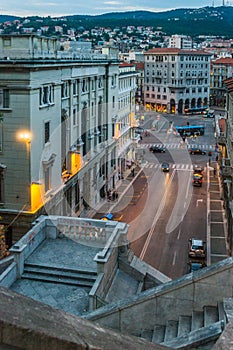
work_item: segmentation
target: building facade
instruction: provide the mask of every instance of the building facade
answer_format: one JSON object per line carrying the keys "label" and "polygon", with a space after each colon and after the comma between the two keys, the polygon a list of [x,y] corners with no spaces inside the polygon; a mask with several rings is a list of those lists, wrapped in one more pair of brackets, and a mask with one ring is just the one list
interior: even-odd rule
{"label": "building facade", "polygon": [[[109,187],[114,188],[119,177],[118,173],[123,172],[133,135],[135,101],[133,97],[135,89],[135,71],[120,78],[118,59],[106,55],[78,56],[59,51],[59,44],[56,40],[29,35],[5,36],[0,36],[0,103],[1,151],[0,155],[1,171],[1,189],[0,208],[1,222],[6,228],[6,234],[9,245],[20,237],[28,228],[33,220],[42,213],[55,215],[78,216],[88,209],[95,210],[104,198]],[[124,101],[124,116],[118,117],[119,87],[124,79],[129,80],[129,74],[133,74],[132,86],[127,85],[128,94]],[[118,135],[119,117],[127,127]],[[119,153],[119,144],[123,147]],[[126,91],[126,83],[122,84]]]}
{"label": "building facade", "polygon": [[188,36],[184,35],[172,35],[169,39],[169,47],[172,48],[176,48],[188,50],[192,49],[192,38]]}
{"label": "building facade", "polygon": [[220,160],[220,171],[222,183],[223,190],[223,194],[228,227],[228,241],[230,250],[232,255],[233,243],[233,78],[227,78],[224,82],[226,89],[226,100],[224,122],[225,120],[225,128],[222,128],[220,123],[219,129],[220,127],[219,133],[217,133],[217,141],[221,148],[222,152]]}
{"label": "building facade", "polygon": [[174,114],[183,113],[184,109],[196,107],[209,106],[210,66],[210,54],[203,51],[191,50],[188,51],[175,48],[157,48],[145,52],[145,70],[144,99],[145,105],[147,110],[153,110],[159,112],[170,113]]}
{"label": "building facade", "polygon": [[210,98],[210,104],[213,106],[224,107],[226,102],[226,85],[225,87],[224,80],[228,78],[233,77],[233,58],[225,57],[227,58],[220,58],[212,62],[211,65]]}

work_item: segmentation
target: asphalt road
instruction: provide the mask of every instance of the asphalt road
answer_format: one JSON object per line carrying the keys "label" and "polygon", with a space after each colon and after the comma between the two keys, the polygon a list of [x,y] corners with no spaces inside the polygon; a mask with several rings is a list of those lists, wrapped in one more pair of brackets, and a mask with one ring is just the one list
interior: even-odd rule
{"label": "asphalt road", "polygon": [[[132,249],[137,256],[171,278],[177,278],[188,272],[188,244],[189,238],[194,238],[206,240],[207,214],[207,164],[209,160],[208,151],[212,149],[215,158],[214,149],[215,142],[214,137],[213,120],[204,120],[200,117],[191,117],[190,124],[205,123],[205,135],[198,137],[195,141],[202,149],[207,151],[206,155],[190,155],[186,144],[181,144],[181,140],[169,130],[172,124],[183,125],[187,124],[187,117],[175,116],[175,123],[173,115],[159,118],[155,115],[146,115],[143,127],[149,131],[149,136],[144,136],[138,147],[137,151],[141,158],[141,172],[133,179],[129,179],[132,183],[124,194],[122,200],[118,202],[114,209],[114,217],[129,224],[128,238]],[[199,188],[192,185],[193,164],[201,165],[205,168],[203,186]],[[166,148],[166,153],[150,153],[149,146],[153,144],[164,144]],[[170,170],[167,174],[161,171],[161,164],[164,160],[170,164]],[[152,131],[151,126],[155,120],[159,121],[157,130]],[[191,146],[192,142],[189,138],[188,142]]]}
{"label": "asphalt road", "polygon": [[[192,165],[198,164],[206,167],[208,160],[208,150],[214,147],[213,120],[202,120],[201,117],[192,117],[192,123],[204,123],[206,132],[204,136],[199,137],[195,142],[207,150],[207,155],[190,155],[186,146],[175,148],[175,143],[179,142],[172,133],[168,133],[168,129],[171,123],[168,117],[161,125],[160,131],[150,132],[150,136],[144,137],[140,146],[145,149],[143,175],[138,178],[134,185],[134,187],[139,194],[140,181],[146,178],[146,188],[133,208],[127,208],[127,212],[122,220],[130,223],[129,236],[131,247],[136,255],[171,278],[177,278],[188,272],[188,239],[194,237],[200,239],[206,240],[207,212],[206,206],[207,196],[207,175],[205,170],[203,186],[201,188],[192,186]],[[169,144],[174,148],[168,148],[166,153],[158,153],[154,154],[150,153],[147,146],[158,143]],[[165,161],[170,163],[171,169],[169,173],[164,173],[161,171],[160,164]],[[176,118],[177,125],[181,125],[187,122],[185,117]],[[144,125],[144,128],[150,130],[151,119],[150,115]],[[134,219],[130,215],[131,209],[134,214]],[[191,144],[191,139],[187,141]],[[143,186],[145,189],[145,182]]]}

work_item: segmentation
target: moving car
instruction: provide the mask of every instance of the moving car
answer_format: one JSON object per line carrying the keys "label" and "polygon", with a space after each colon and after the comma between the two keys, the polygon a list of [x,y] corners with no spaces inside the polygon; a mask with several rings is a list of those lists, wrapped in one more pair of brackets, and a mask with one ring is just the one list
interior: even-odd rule
{"label": "moving car", "polygon": [[193,178],[192,180],[193,186],[197,186],[201,187],[202,186],[203,176],[202,174],[195,173],[193,174]]}
{"label": "moving car", "polygon": [[193,259],[205,259],[206,257],[206,243],[202,240],[193,238],[189,240],[189,257]]}
{"label": "moving car", "polygon": [[155,153],[165,153],[166,150],[164,149],[166,148],[161,145],[161,146],[152,145],[149,149],[150,152]]}
{"label": "moving car", "polygon": [[164,161],[161,165],[161,170],[164,172],[169,172],[170,170],[170,168],[169,163],[165,162]]}
{"label": "moving car", "polygon": [[194,165],[193,170],[193,174],[198,174],[203,176],[204,168],[202,166],[198,165]]}
{"label": "moving car", "polygon": [[189,152],[189,153],[193,155],[196,154],[205,155],[206,153],[206,151],[202,150],[199,148],[194,148],[194,147],[190,149]]}

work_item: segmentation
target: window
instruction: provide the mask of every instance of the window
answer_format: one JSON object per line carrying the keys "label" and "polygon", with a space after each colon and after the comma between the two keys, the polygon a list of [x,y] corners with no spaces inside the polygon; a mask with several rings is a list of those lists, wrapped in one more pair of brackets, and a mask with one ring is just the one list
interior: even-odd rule
{"label": "window", "polygon": [[5,89],[0,89],[0,108],[9,108],[9,90]]}
{"label": "window", "polygon": [[3,41],[3,47],[10,47],[11,45],[11,38],[4,38]]}
{"label": "window", "polygon": [[102,77],[99,77],[98,84],[98,88],[102,88],[103,84]]}
{"label": "window", "polygon": [[49,191],[51,188],[51,169],[50,167],[46,167],[44,170],[44,179],[45,193]]}
{"label": "window", "polygon": [[77,80],[74,80],[73,83],[73,94],[74,96],[78,95],[78,87]]}
{"label": "window", "polygon": [[68,97],[68,82],[63,82],[62,85],[61,97],[64,98]]}
{"label": "window", "polygon": [[76,108],[73,108],[73,124],[75,127],[76,123]]}
{"label": "window", "polygon": [[44,142],[46,143],[50,141],[50,122],[45,122],[44,127]]}
{"label": "window", "polygon": [[115,108],[115,96],[113,96],[112,99],[112,108]]}
{"label": "window", "polygon": [[3,118],[0,113],[0,152],[4,151],[3,150]]}
{"label": "window", "polygon": [[43,167],[44,185],[44,189],[45,193],[51,190],[51,183],[52,167],[55,161],[56,156],[54,153],[50,155],[49,159],[45,160],[42,161]]}
{"label": "window", "polygon": [[54,86],[52,85],[46,85],[40,88],[40,106],[46,106],[54,103]]}
{"label": "window", "polygon": [[6,166],[2,164],[0,166],[0,203],[4,203],[4,199],[5,201],[4,196],[4,172],[6,168]]}

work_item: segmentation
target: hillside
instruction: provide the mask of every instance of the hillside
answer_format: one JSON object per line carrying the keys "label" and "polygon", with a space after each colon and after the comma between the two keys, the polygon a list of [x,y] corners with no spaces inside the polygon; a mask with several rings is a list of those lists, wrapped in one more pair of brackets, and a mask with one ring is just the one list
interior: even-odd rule
{"label": "hillside", "polygon": [[[162,12],[136,11],[128,12],[116,12],[93,16],[76,15],[60,17],[55,19],[49,16],[45,18],[36,16],[32,17],[27,17],[30,21],[23,26],[38,27],[41,25],[54,25],[54,21],[56,20],[56,25],[64,25],[64,21],[66,21],[66,26],[72,28],[76,29],[80,27],[87,29],[91,29],[97,27],[106,27],[111,28],[133,26],[151,26],[155,28],[159,28],[168,35],[174,34],[185,34],[193,37],[199,35],[215,35],[220,36],[233,37],[233,6],[223,6],[219,7],[205,7],[197,9],[179,9]],[[12,20],[18,18],[13,16],[4,16],[0,15],[0,23],[3,22]]]}

